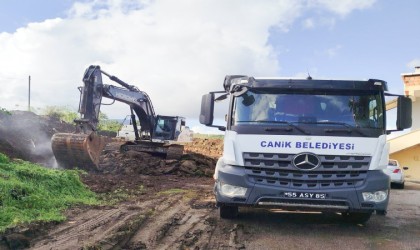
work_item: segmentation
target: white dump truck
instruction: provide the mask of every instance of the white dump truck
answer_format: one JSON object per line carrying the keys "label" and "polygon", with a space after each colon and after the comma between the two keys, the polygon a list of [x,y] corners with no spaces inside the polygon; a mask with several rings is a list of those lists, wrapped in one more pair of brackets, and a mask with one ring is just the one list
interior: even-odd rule
{"label": "white dump truck", "polygon": [[[390,186],[389,178],[382,170],[387,167],[389,146],[385,137],[391,132],[411,127],[411,99],[404,96],[389,94],[386,81],[373,79],[356,81],[350,80],[316,80],[309,77],[305,79],[260,78],[227,75],[223,84],[224,90],[212,92],[203,96],[201,106],[200,123],[225,130],[223,156],[218,160],[215,171],[215,185],[214,190],[221,218],[233,218],[237,216],[239,207],[245,206],[305,211],[338,212],[346,219],[359,223],[366,222],[374,212],[385,216],[387,210]],[[396,125],[396,130],[386,130],[386,118],[385,99],[387,95],[395,96],[398,103]],[[229,98],[229,106],[226,117],[227,124],[222,126],[213,124],[214,103]]]}

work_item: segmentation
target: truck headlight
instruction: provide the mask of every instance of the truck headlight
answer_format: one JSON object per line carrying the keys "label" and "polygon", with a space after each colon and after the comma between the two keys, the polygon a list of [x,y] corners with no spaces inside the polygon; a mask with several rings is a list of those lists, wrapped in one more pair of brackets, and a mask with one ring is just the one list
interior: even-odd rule
{"label": "truck headlight", "polygon": [[369,201],[379,203],[377,202],[382,202],[386,200],[388,196],[388,192],[385,190],[380,190],[382,191],[370,192],[364,192],[362,193],[364,201]]}
{"label": "truck headlight", "polygon": [[224,196],[233,197],[244,197],[246,193],[247,189],[247,188],[232,185],[221,182],[220,183],[220,191]]}

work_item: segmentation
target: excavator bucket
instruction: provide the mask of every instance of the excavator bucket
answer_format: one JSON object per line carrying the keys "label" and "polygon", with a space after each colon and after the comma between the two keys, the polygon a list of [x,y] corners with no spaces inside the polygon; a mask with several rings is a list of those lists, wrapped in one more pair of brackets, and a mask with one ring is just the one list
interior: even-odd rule
{"label": "excavator bucket", "polygon": [[90,135],[83,134],[61,133],[54,134],[52,138],[52,149],[59,166],[68,169],[78,168],[90,171],[93,170],[99,170],[99,157],[103,148],[109,140],[107,137],[99,136],[93,131]]}

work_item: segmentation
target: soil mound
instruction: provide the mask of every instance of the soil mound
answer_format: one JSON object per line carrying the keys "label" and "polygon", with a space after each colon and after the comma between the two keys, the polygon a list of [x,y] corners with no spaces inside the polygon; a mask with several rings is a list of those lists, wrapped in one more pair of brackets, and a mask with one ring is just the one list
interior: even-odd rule
{"label": "soil mound", "polygon": [[[219,145],[215,146],[213,141],[209,143],[209,142],[202,139],[194,139],[194,141],[191,145],[186,144],[184,148],[184,153],[180,160],[166,160],[159,156],[154,156],[150,154],[136,151],[119,152],[119,145],[123,143],[114,142],[112,146],[113,150],[106,150],[102,155],[100,159],[100,168],[103,173],[120,174],[131,175],[135,174],[152,175],[160,175],[175,174],[179,176],[213,176],[217,159],[221,155],[216,153],[220,147]],[[211,150],[211,154],[204,155],[203,152],[210,152],[209,148],[215,148]]]}
{"label": "soil mound", "polygon": [[190,143],[185,144],[184,149],[184,153],[195,153],[199,154],[213,158],[218,158],[222,155],[223,149],[223,139],[217,138],[194,138],[192,142]]}
{"label": "soil mound", "polygon": [[[223,142],[221,139],[205,138],[194,138],[193,142],[184,144],[184,154],[180,160],[166,160],[161,157],[134,151],[130,151],[123,153],[119,151],[119,147],[123,142],[113,142],[113,144],[106,147],[101,157],[100,164],[100,168],[102,173],[129,175],[161,175],[174,174],[180,176],[205,176],[212,177],[217,158],[221,156],[223,148]],[[76,126],[60,121],[57,117],[41,116],[37,115],[31,112],[21,111],[12,111],[11,114],[0,113],[0,151],[12,158],[18,158],[43,165],[49,167],[57,167],[56,162],[51,147],[51,138],[54,133],[67,133],[76,131]]]}
{"label": "soil mound", "polygon": [[63,132],[71,132],[75,131],[75,126],[61,121],[58,118],[46,116],[40,116],[31,112],[23,111],[11,111],[10,114],[0,113],[0,151],[12,158],[18,158],[40,164],[49,167],[55,167],[56,165],[54,156],[51,147],[51,138],[54,133]]}

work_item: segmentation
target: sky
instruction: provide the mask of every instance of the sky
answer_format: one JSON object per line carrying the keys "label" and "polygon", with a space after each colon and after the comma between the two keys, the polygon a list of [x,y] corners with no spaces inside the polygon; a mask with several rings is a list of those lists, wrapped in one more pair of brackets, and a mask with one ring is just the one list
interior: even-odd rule
{"label": "sky", "polygon": [[[309,74],[314,78],[333,79],[381,79],[387,81],[391,92],[403,95],[402,73],[413,72],[415,66],[420,66],[420,1],[414,0],[394,1],[390,0],[192,0],[59,0],[0,0],[0,107],[12,110],[28,110],[28,79],[31,75],[31,109],[39,114],[49,106],[65,107],[77,111],[79,100],[78,86],[83,85],[82,76],[88,65],[100,65],[103,70],[137,87],[149,95],[157,114],[184,116],[192,129],[197,132],[210,132],[207,128],[198,125],[201,96],[211,91],[223,90],[222,85],[225,75],[234,74],[254,76],[305,77]],[[119,103],[109,106],[102,106],[102,110],[109,118],[122,119],[130,112],[128,106]],[[220,123],[223,118],[223,111],[219,111],[216,117]],[[106,84],[116,84],[104,78]],[[105,104],[112,102],[104,99]]]}

